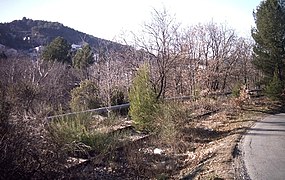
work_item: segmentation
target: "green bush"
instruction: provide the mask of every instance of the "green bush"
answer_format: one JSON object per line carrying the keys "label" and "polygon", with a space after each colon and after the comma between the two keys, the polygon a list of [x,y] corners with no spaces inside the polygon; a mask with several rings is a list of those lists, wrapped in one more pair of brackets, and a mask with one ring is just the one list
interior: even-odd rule
{"label": "green bush", "polygon": [[239,83],[235,85],[232,90],[232,96],[236,98],[238,98],[240,95],[241,84]]}
{"label": "green bush", "polygon": [[80,83],[80,86],[75,88],[71,91],[71,95],[72,99],[71,98],[70,106],[73,111],[79,111],[84,110],[97,108],[101,106],[101,101],[99,95],[99,90],[95,83],[89,80],[85,80]]}
{"label": "green bush", "polygon": [[104,153],[108,151],[111,147],[115,146],[117,141],[117,137],[108,134],[92,128],[93,119],[92,114],[88,113],[83,113],[78,115],[70,116],[60,117],[52,121],[50,125],[50,131],[53,135],[53,137],[56,141],[65,146],[68,152],[73,152],[88,153],[88,151],[92,150],[99,154]]}
{"label": "green bush", "polygon": [[82,115],[69,116],[65,116],[52,120],[49,131],[51,134],[54,140],[63,146],[65,146],[66,151],[79,151],[84,152],[91,149],[91,145],[90,147],[89,144],[85,144],[84,148],[81,148],[84,146],[79,146],[82,138],[88,131],[88,129],[87,129],[90,119],[91,115],[90,117],[84,114],[85,115],[80,114]]}
{"label": "green bush", "polygon": [[188,107],[183,105],[183,103],[173,102],[166,102],[164,103],[159,105],[160,107],[155,120],[156,125],[156,129],[155,132],[157,136],[157,140],[158,146],[164,146],[169,147],[178,153],[184,152],[186,151],[184,142],[181,144],[183,137],[184,137],[183,132],[185,122],[189,122],[189,119],[191,119],[191,112]]}
{"label": "green bush", "polygon": [[158,132],[159,137],[162,141],[167,142],[173,144],[175,144],[177,132],[176,124],[177,125],[175,121],[180,117],[178,115],[177,117],[176,108],[178,107],[175,107],[170,104],[161,104],[160,106],[160,110],[159,114],[156,119],[157,127],[156,131]]}
{"label": "green bush", "polygon": [[125,102],[125,97],[123,91],[118,88],[114,88],[111,94],[111,105],[117,105],[124,104]]}
{"label": "green bush", "polygon": [[155,94],[150,83],[149,70],[148,66],[144,63],[139,69],[135,78],[134,78],[132,86],[129,94],[130,106],[129,114],[131,117],[133,121],[135,127],[139,130],[143,130],[149,132],[153,131],[154,127],[153,128],[155,116],[158,107]]}

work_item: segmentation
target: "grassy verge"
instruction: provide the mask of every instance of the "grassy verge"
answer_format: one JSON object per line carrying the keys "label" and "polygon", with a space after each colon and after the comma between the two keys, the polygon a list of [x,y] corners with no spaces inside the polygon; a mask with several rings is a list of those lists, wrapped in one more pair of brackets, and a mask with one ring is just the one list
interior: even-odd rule
{"label": "grassy verge", "polygon": [[50,127],[50,131],[55,141],[64,146],[67,151],[73,155],[80,155],[84,154],[87,155],[91,155],[88,153],[99,154],[104,154],[111,150],[118,145],[120,139],[124,135],[113,133],[111,134],[104,130],[104,129],[100,124],[104,124],[107,122],[108,125],[112,124],[110,119],[105,119],[101,120],[93,116],[89,113],[82,114],[78,114],[73,116],[66,116],[55,119],[51,122]]}

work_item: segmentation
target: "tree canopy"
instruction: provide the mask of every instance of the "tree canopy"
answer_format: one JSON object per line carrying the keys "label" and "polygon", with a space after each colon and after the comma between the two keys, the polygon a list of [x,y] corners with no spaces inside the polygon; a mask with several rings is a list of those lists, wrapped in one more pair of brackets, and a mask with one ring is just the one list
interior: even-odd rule
{"label": "tree canopy", "polygon": [[56,61],[64,63],[70,63],[70,59],[69,52],[71,48],[70,44],[63,38],[61,37],[57,37],[45,48],[42,54],[42,58],[47,61]]}
{"label": "tree canopy", "polygon": [[94,56],[93,58],[94,53],[92,52],[91,47],[87,44],[83,46],[83,48],[78,50],[73,58],[73,66],[79,69],[86,70],[88,66],[92,64],[93,62],[94,64]]}
{"label": "tree canopy", "polygon": [[255,41],[254,52],[254,65],[264,73],[265,77],[265,82],[268,83],[272,80],[275,73],[277,73],[278,78],[283,82],[285,78],[284,72],[285,62],[285,28],[285,13],[284,0],[266,0],[261,2],[254,13],[256,27],[252,29],[252,36]]}

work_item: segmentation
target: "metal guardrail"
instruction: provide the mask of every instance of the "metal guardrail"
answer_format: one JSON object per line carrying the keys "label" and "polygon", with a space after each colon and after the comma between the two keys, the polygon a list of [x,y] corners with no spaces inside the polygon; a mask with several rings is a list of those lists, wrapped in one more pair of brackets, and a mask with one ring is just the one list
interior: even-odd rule
{"label": "metal guardrail", "polygon": [[[57,115],[46,117],[47,120],[51,120],[55,118],[62,117],[66,116],[79,114],[84,113],[90,112],[99,113],[105,113],[110,111],[117,110],[126,109],[130,107],[130,103],[126,103],[126,104],[117,105],[113,106],[97,108],[98,109],[92,109],[83,111],[67,113],[65,114]],[[181,97],[176,97],[164,99],[167,100],[188,100],[192,98],[189,96],[183,96]]]}
{"label": "metal guardrail", "polygon": [[190,96],[180,96],[182,97],[177,97],[165,98],[164,100],[170,101],[173,100],[183,100],[181,101],[185,100],[189,100],[194,97]]}
{"label": "metal guardrail", "polygon": [[50,116],[46,118],[49,120],[51,120],[55,118],[62,117],[66,116],[79,114],[84,113],[90,112],[99,113],[103,113],[108,112],[113,110],[117,110],[129,108],[130,104],[129,103],[125,103],[127,104],[115,105],[116,106],[103,107],[95,109],[93,109],[82,111],[69,113],[58,115]]}
{"label": "metal guardrail", "polygon": [[[110,111],[117,110],[126,109],[130,107],[130,103],[126,103],[126,104],[117,105],[113,106],[97,108],[98,109],[93,109],[77,112],[68,113],[59,115],[57,115],[46,117],[46,119],[51,120],[55,118],[62,117],[66,116],[79,114],[88,112],[101,113],[105,113]],[[190,96],[181,96],[183,97],[178,97],[166,98],[165,100],[171,101],[172,100],[189,100],[194,97]],[[258,93],[262,90],[257,89],[255,90],[250,90],[247,92],[252,93]],[[215,94],[219,96],[224,95],[228,95],[232,93],[230,92],[224,92],[226,93]]]}

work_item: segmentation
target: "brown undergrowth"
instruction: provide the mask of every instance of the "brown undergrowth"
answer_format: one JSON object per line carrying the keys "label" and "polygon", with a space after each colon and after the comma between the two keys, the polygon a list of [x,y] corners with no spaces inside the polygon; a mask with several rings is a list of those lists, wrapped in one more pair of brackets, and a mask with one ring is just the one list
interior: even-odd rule
{"label": "brown undergrowth", "polygon": [[245,130],[263,116],[277,108],[276,103],[272,103],[265,98],[256,98],[243,102],[242,106],[238,106],[234,103],[235,99],[231,97],[219,97],[217,98],[203,98],[193,102],[172,102],[163,107],[155,122],[159,128],[152,134],[145,134],[134,130],[129,124],[120,126],[117,129],[113,127],[112,131],[123,132],[125,126],[128,132],[126,138],[109,152],[105,153],[102,157],[95,156],[78,165],[72,167],[71,177],[77,177],[78,172],[81,177],[83,171],[84,178],[117,179],[234,179],[237,175],[236,169],[234,165],[234,159],[239,155],[236,146]]}
{"label": "brown undergrowth", "polygon": [[[189,101],[164,103],[155,119],[155,124],[157,128],[153,133],[148,133],[140,132],[135,130],[129,118],[122,117],[118,120],[115,116],[110,118],[104,118],[98,115],[93,116],[93,120],[77,124],[71,123],[73,129],[68,129],[64,133],[74,134],[78,131],[84,134],[80,137],[74,135],[74,141],[68,134],[69,145],[79,142],[84,137],[86,142],[95,139],[98,144],[100,139],[100,143],[98,146],[91,143],[89,146],[100,147],[94,150],[84,149],[84,153],[71,153],[74,151],[68,151],[69,158],[62,157],[63,163],[59,175],[54,174],[54,179],[59,179],[63,177],[69,179],[233,179],[238,176],[234,162],[239,155],[239,152],[236,145],[247,128],[264,116],[269,113],[275,113],[281,107],[278,103],[272,102],[262,97],[253,99],[243,102],[242,106],[238,106],[234,103],[235,99],[231,97],[219,97],[205,98],[205,97],[195,101]],[[57,134],[57,139],[64,140],[65,134]],[[67,118],[64,124],[57,124],[61,127],[66,127],[69,123]],[[105,137],[107,137],[108,142],[104,143]],[[98,136],[98,133],[104,134],[104,136]],[[62,144],[59,147],[67,147]]]}

